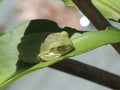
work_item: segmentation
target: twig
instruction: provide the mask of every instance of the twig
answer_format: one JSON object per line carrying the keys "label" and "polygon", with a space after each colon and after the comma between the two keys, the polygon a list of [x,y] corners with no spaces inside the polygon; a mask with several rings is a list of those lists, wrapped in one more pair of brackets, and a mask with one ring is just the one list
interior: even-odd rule
{"label": "twig", "polygon": [[103,70],[101,70],[92,66],[86,64],[73,60],[64,60],[62,61],[57,63],[51,66],[52,68],[68,73],[76,76],[81,77],[94,82],[100,84],[111,88],[116,90],[120,90],[120,76],[118,76]]}

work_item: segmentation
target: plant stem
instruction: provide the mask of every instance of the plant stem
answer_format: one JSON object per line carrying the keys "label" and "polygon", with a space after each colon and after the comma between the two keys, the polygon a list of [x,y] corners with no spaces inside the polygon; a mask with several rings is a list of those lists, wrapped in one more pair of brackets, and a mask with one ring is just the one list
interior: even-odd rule
{"label": "plant stem", "polygon": [[83,63],[79,61],[71,60],[67,59],[69,60],[64,60],[57,63],[49,67],[65,72],[79,77],[82,77],[83,78],[99,84],[106,86],[113,89],[118,90],[120,89],[120,76],[116,75],[111,73],[97,68]]}

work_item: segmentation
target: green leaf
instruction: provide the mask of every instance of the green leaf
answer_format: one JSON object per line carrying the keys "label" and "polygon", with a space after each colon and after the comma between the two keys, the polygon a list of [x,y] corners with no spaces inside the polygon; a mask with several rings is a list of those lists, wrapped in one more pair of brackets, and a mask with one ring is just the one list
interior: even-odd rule
{"label": "green leaf", "polygon": [[77,8],[77,7],[73,2],[72,0],[60,0],[64,2],[65,6],[69,6],[72,7]]}
{"label": "green leaf", "polygon": [[[108,30],[103,31],[99,31],[87,32],[82,34],[78,34],[81,32],[74,30],[76,29],[69,28],[67,27],[62,29],[57,26],[57,24],[51,21],[45,20],[32,20],[34,21],[27,22],[19,26],[15,29],[10,32],[7,33],[0,36],[0,44],[1,42],[0,49],[0,64],[2,69],[0,69],[1,70],[0,75],[1,80],[0,81],[1,82],[0,87],[1,88],[12,82],[21,77],[33,71],[46,67],[71,56],[74,56],[83,53],[101,46],[107,44],[112,43],[116,43],[120,42],[120,31],[113,27],[109,27]],[[25,63],[20,60],[18,62],[18,55],[17,46],[20,41],[20,39],[23,35],[24,33],[25,37],[28,35],[29,35],[30,40],[34,41],[34,40],[38,39],[38,36],[46,32],[59,32],[64,30],[67,31],[69,34],[73,43],[75,49],[71,52],[54,60],[53,60],[46,62],[42,62],[34,65]],[[34,44],[35,45],[30,47],[34,48],[35,47],[39,47],[38,42],[38,41]],[[3,80],[2,80],[1,76],[3,77],[4,75],[9,75]],[[30,46],[32,44],[27,44],[27,46]],[[32,49],[31,50],[30,52],[32,52]],[[4,62],[4,64],[1,63]],[[16,68],[17,65],[17,70]],[[8,73],[6,74],[3,73]],[[6,67],[5,65],[6,63]],[[3,75],[1,74],[5,74]],[[2,66],[3,65],[5,66]],[[8,66],[10,67],[7,67]],[[3,82],[4,81],[6,82]]]}
{"label": "green leaf", "polygon": [[119,6],[120,0],[92,0],[92,2],[95,6],[106,18],[116,20],[114,21],[118,21],[120,18],[120,4]]}
{"label": "green leaf", "polygon": [[4,0],[0,0],[0,4],[2,1]]}
{"label": "green leaf", "polygon": [[4,35],[5,33],[0,32],[0,36]]}
{"label": "green leaf", "polygon": [[16,72],[16,63],[18,59],[18,56],[17,45],[20,41],[21,36],[22,37],[27,25],[28,25],[28,22],[25,23],[20,26],[19,26],[12,31],[7,33],[3,33],[5,34],[1,33],[0,36],[0,84],[2,83],[10,77]]}

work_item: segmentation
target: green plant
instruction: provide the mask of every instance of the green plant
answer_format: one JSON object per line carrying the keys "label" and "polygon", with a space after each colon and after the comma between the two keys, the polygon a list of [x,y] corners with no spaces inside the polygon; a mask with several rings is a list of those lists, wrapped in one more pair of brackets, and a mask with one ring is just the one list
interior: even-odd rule
{"label": "green plant", "polygon": [[[64,59],[69,57],[81,54],[91,50],[99,47],[106,44],[115,43],[120,43],[120,31],[119,29],[112,26],[107,27],[106,30],[100,31],[94,31],[82,33],[78,31],[68,27],[62,29],[58,27],[56,23],[48,20],[31,20],[33,21],[28,21],[18,26],[14,29],[9,32],[4,33],[0,33],[0,88],[1,88],[17,79],[26,74],[39,69],[46,67]],[[35,46],[29,46],[31,45],[26,43],[26,46],[35,47],[36,47],[35,52],[40,53],[38,52],[40,47],[39,44],[40,44],[39,41],[41,38],[44,39],[46,38],[42,36],[39,39],[38,36],[41,35],[42,35],[49,32],[50,33],[59,32],[64,31],[68,32],[69,35],[71,40],[72,40],[74,46],[74,50],[62,56],[46,62],[42,62],[35,64],[26,64],[22,61],[18,59],[21,59],[18,57],[19,53],[17,49],[18,46],[22,37],[25,37],[29,35],[29,41],[36,41],[34,45]],[[35,56],[36,54],[31,50],[30,52]],[[28,58],[29,58],[29,56],[25,56]],[[114,19],[113,17],[112,19]],[[47,28],[46,26],[47,24]],[[12,54],[11,52],[12,50]]]}
{"label": "green plant", "polygon": [[3,1],[1,0],[0,0],[1,3]]}

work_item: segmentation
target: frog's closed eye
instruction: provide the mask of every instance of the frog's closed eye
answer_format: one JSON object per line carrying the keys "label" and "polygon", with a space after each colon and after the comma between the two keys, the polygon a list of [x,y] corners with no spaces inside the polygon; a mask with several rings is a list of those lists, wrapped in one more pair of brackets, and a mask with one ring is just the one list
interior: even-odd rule
{"label": "frog's closed eye", "polygon": [[57,47],[58,52],[59,51],[62,51],[66,49],[66,47],[64,46],[61,46]]}

